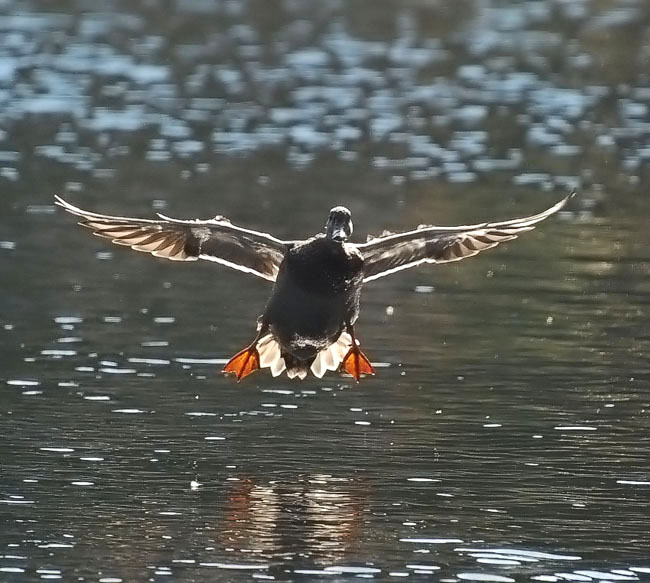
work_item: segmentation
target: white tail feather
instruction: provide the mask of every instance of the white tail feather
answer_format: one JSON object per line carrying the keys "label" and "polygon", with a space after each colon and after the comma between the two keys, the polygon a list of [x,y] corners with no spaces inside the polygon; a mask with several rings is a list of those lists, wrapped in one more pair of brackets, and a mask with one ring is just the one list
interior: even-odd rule
{"label": "white tail feather", "polygon": [[318,353],[310,368],[287,369],[285,361],[282,356],[280,346],[271,334],[264,335],[258,342],[256,347],[259,355],[260,368],[269,368],[273,377],[277,377],[285,371],[290,379],[296,378],[305,379],[310,369],[316,378],[322,378],[327,371],[334,371],[338,369],[352,345],[352,338],[347,332],[343,332],[338,340]]}
{"label": "white tail feather", "polygon": [[269,333],[257,342],[257,348],[260,359],[260,367],[264,368],[267,367],[271,367],[277,359],[281,357],[279,347],[277,343]]}
{"label": "white tail feather", "polygon": [[271,373],[273,377],[276,377],[286,370],[286,367],[285,362],[283,358],[278,358],[275,362],[271,367]]}
{"label": "white tail feather", "polygon": [[271,334],[267,334],[260,339],[257,344],[257,348],[260,359],[260,368],[269,368],[273,377],[279,376],[286,368],[285,362],[281,355],[280,347]]}
{"label": "white tail feather", "polygon": [[297,377],[301,380],[305,379],[308,373],[308,369],[304,368],[304,369],[295,368],[293,369],[287,369],[287,374],[290,379],[296,378]]}
{"label": "white tail feather", "polygon": [[338,369],[341,363],[347,354],[352,344],[352,338],[347,332],[343,332],[337,341],[319,352],[311,366],[311,371],[317,378],[322,378],[327,370],[334,371]]}

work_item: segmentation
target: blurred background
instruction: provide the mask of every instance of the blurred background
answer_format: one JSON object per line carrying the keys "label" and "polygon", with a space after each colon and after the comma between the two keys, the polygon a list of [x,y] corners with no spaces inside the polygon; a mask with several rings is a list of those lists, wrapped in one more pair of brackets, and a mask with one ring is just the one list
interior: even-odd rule
{"label": "blurred background", "polygon": [[[648,183],[650,176],[650,3],[644,0],[345,0],[0,0],[0,580],[14,582],[44,579],[122,581],[348,580],[352,577],[452,581],[633,581],[647,579],[650,572],[648,425],[650,421]],[[238,385],[218,372],[229,357],[250,341],[270,288],[267,283],[213,264],[164,262],[95,239],[52,204],[55,193],[86,209],[129,216],[228,217],[234,222],[286,238],[304,238],[322,229],[329,207],[343,203],[353,212],[356,239],[427,223],[449,225],[525,216],[552,205],[574,187],[580,193],[565,211],[520,239],[464,262],[404,271],[366,286],[357,333],[378,374],[356,385],[336,374],[299,383],[258,373]]]}

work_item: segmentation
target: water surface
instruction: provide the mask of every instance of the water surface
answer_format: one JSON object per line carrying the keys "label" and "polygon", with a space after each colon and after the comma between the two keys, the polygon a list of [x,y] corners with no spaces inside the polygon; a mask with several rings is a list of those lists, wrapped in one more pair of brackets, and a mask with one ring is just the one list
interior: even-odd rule
{"label": "water surface", "polygon": [[[0,426],[0,580],[181,581],[407,579],[453,581],[647,581],[650,570],[648,428],[650,405],[647,204],[650,93],[647,63],[650,16],[645,2],[373,2],[280,2],[181,0],[173,2],[11,2],[0,2]],[[238,384],[218,372],[228,358],[249,341],[269,291],[268,284],[214,265],[167,263],[96,240],[51,204],[54,191],[89,209],[146,217],[159,211],[179,217],[226,215],[234,221],[289,238],[306,237],[322,228],[328,208],[341,202],[352,209],[358,238],[426,223],[454,224],[525,215],[545,208],[575,186],[581,193],[566,212],[521,239],[462,263],[407,271],[366,286],[358,335],[378,374],[357,384],[337,374],[300,383],[259,373]]]}

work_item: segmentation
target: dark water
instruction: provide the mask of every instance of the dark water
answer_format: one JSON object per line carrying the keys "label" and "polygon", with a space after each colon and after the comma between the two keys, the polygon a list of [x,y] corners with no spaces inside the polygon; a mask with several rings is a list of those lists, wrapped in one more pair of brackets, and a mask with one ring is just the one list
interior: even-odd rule
{"label": "dark water", "polygon": [[[194,0],[1,2],[0,16],[0,581],[139,581],[343,580],[646,581],[650,572],[650,436],[648,185],[650,166],[650,12],[645,1],[296,2]],[[408,271],[367,285],[358,334],[379,374],[356,385],[337,375],[297,383],[259,373],[238,385],[218,373],[226,359],[250,340],[269,285],[212,264],[172,264],[118,248],[91,237],[51,205],[54,191],[91,210],[148,216],[159,210],[180,217],[223,215],[282,237],[305,237],[320,229],[330,206],[342,202],[352,209],[359,236],[423,223],[454,224],[529,214],[550,205],[572,186],[581,194],[566,213],[518,241],[459,264]]]}

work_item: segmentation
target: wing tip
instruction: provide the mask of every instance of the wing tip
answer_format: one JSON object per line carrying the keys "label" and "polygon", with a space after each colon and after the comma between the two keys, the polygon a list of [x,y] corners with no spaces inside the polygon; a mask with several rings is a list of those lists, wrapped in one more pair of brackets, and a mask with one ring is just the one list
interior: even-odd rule
{"label": "wing tip", "polygon": [[540,221],[553,215],[565,207],[567,203],[577,195],[577,189],[573,188],[568,194],[554,205],[549,208],[538,215],[536,215],[540,217]]}
{"label": "wing tip", "polygon": [[577,196],[578,192],[577,188],[573,188],[564,198],[559,201],[558,205],[560,205],[558,210],[562,208],[571,200]]}
{"label": "wing tip", "polygon": [[65,200],[60,196],[55,194],[54,197],[55,205],[61,207],[67,212],[76,216],[82,217],[85,220],[103,220],[115,218],[107,215],[103,215],[96,213],[84,210],[72,204]]}
{"label": "wing tip", "polygon": [[60,195],[54,194],[54,204],[62,208],[68,212],[72,214],[78,215],[82,215],[83,211],[79,208],[64,200]]}

